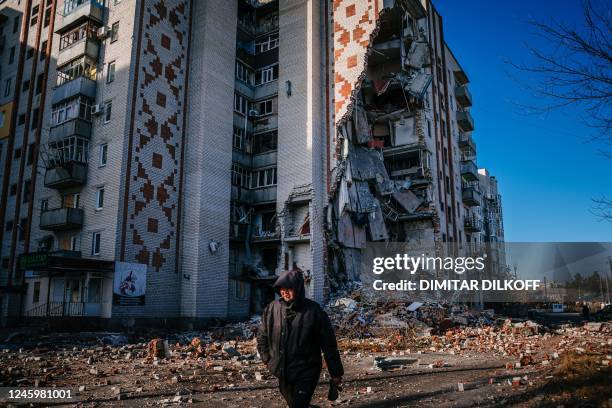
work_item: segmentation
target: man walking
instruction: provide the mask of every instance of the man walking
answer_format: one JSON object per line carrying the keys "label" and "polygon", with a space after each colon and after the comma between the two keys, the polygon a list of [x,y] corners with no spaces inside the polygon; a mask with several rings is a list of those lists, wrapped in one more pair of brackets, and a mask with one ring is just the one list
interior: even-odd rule
{"label": "man walking", "polygon": [[280,298],[273,301],[265,308],[257,337],[258,351],[262,360],[267,366],[271,373],[279,379],[279,388],[289,407],[294,408],[308,407],[318,382],[322,367],[321,351],[323,353],[332,381],[335,385],[340,385],[344,372],[337,346],[335,335],[328,316],[317,303],[305,297],[304,282],[301,272],[296,269],[282,273],[273,286],[274,290],[280,294]]}

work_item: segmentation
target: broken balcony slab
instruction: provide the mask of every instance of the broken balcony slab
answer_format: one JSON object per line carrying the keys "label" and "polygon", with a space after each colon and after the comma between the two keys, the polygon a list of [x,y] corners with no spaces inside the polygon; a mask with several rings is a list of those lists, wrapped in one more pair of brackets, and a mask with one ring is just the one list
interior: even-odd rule
{"label": "broken balcony slab", "polygon": [[421,68],[430,64],[429,57],[429,45],[425,42],[412,42],[409,47],[407,54],[404,58],[404,66],[409,68],[416,69]]}
{"label": "broken balcony slab", "polygon": [[349,159],[351,167],[352,178],[358,180],[372,180],[376,179],[376,175],[379,174],[385,178],[389,178],[387,171],[384,165],[382,154],[377,150],[370,150],[359,147],[349,146]]}
{"label": "broken balcony slab", "polygon": [[423,199],[417,196],[413,192],[409,191],[397,191],[392,194],[393,198],[409,213],[411,214],[415,212],[417,208],[421,206],[424,201]]}

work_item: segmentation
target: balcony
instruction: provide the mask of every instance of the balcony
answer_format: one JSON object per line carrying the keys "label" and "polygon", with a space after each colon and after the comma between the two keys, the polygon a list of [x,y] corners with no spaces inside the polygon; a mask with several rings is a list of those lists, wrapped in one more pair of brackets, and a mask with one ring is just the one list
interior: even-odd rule
{"label": "balcony", "polygon": [[50,143],[57,142],[72,136],[79,136],[87,139],[91,139],[91,134],[92,126],[90,122],[80,118],[75,118],[55,126],[50,129],[49,140]]}
{"label": "balcony", "polygon": [[101,25],[103,21],[103,5],[94,0],[85,0],[78,6],[64,13],[63,17],[56,32],[60,34],[65,32],[87,20],[91,20],[96,22]]}
{"label": "balcony", "polygon": [[476,165],[473,160],[462,160],[460,164],[461,176],[467,180],[474,181],[478,180],[478,170]]}
{"label": "balcony", "polygon": [[468,83],[470,81],[469,80],[465,72],[461,67],[453,72],[456,82],[460,84],[460,85],[464,85]]}
{"label": "balcony", "polygon": [[79,95],[82,95],[95,100],[96,92],[96,82],[89,78],[82,76],[63,83],[63,84],[53,89],[52,100],[52,104],[56,104],[64,100],[72,98]]}
{"label": "balcony", "polygon": [[236,186],[232,186],[231,192],[231,196],[232,200],[236,200],[242,202],[253,204],[261,204],[272,203],[276,202],[277,190],[277,185],[265,187],[254,189],[250,189],[243,187]]}
{"label": "balcony", "polygon": [[473,119],[471,115],[468,111],[457,111],[456,113],[456,117],[457,123],[461,130],[461,131],[466,132],[470,132],[474,130],[474,124]]}
{"label": "balcony", "polygon": [[61,50],[60,51],[57,58],[57,66],[60,67],[76,58],[81,57],[85,55],[90,57],[95,60],[98,60],[99,50],[100,46],[98,40],[90,38],[85,38]]}
{"label": "balcony", "polygon": [[479,191],[475,187],[469,186],[464,186],[462,190],[462,199],[464,204],[470,207],[479,206],[481,201],[481,195]]}
{"label": "balcony", "polygon": [[482,231],[482,222],[474,217],[466,217],[464,220],[464,228],[466,232],[475,233],[473,232],[478,232]]}
{"label": "balcony", "polygon": [[461,86],[456,86],[455,89],[455,97],[458,104],[465,108],[472,106],[472,96],[466,84]]}
{"label": "balcony", "polygon": [[44,185],[48,188],[61,189],[83,185],[87,179],[87,163],[72,161],[48,168],[46,171],[44,179]]}
{"label": "balcony", "polygon": [[64,207],[50,210],[42,211],[40,223],[40,229],[52,231],[58,231],[83,228],[84,212],[81,208],[72,208]]}
{"label": "balcony", "polygon": [[458,143],[460,148],[467,154],[471,155],[475,155],[476,153],[476,144],[473,139],[470,133],[460,133]]}

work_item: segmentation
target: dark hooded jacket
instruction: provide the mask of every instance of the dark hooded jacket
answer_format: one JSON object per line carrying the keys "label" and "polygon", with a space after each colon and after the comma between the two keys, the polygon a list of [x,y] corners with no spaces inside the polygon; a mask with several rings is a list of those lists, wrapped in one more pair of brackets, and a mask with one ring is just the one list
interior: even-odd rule
{"label": "dark hooded jacket", "polygon": [[257,338],[258,350],[262,359],[272,374],[279,378],[284,378],[288,381],[295,381],[299,379],[318,377],[322,368],[321,352],[323,352],[331,377],[339,377],[343,375],[343,368],[337,346],[335,335],[328,316],[317,303],[305,297],[304,282],[300,271],[294,270],[283,273],[276,281],[273,287],[278,292],[282,288],[292,288],[295,292],[295,300],[289,304],[281,299],[274,300],[264,310]]}

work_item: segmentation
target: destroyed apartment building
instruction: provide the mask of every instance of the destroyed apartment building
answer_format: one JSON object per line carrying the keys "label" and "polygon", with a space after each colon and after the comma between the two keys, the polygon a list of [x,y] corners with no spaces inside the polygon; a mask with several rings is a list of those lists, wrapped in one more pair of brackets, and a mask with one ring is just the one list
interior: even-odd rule
{"label": "destroyed apartment building", "polygon": [[[503,251],[503,231],[496,180],[487,171],[476,166],[476,146],[472,138],[474,123],[470,113],[472,101],[467,76],[444,40],[441,18],[429,2],[429,12],[417,1],[384,2],[376,23],[371,25],[370,40],[366,48],[362,45],[363,72],[352,75],[358,79],[350,90],[350,99],[337,94],[346,90],[336,90],[336,99],[345,102],[336,108],[336,163],[333,176],[334,183],[327,215],[331,260],[330,275],[335,284],[358,279],[361,268],[361,253],[367,242],[379,241],[408,243],[412,247],[443,253],[450,250],[471,251],[492,240],[494,248]],[[494,267],[497,274],[506,273],[503,257],[498,256]],[[488,188],[486,197],[491,204],[484,213],[482,196],[484,185]],[[482,227],[485,219],[492,228],[486,231]],[[335,42],[343,43],[342,31]]]}
{"label": "destroyed apartment building", "polygon": [[356,279],[361,250],[366,242],[417,242],[438,247],[447,241],[464,245],[490,241],[503,245],[501,202],[493,178],[476,166],[468,78],[445,42],[441,18],[430,1],[337,0],[324,2],[305,0],[236,0],[219,2],[142,0],[131,2],[52,0],[44,2],[9,0],[0,3],[1,44],[0,107],[3,119],[0,131],[0,320],[1,324],[64,322],[120,327],[157,324],[200,325],[215,319],[242,319],[257,313],[274,296],[270,285],[282,270],[299,269],[306,275],[306,295],[321,303],[340,281]]}

